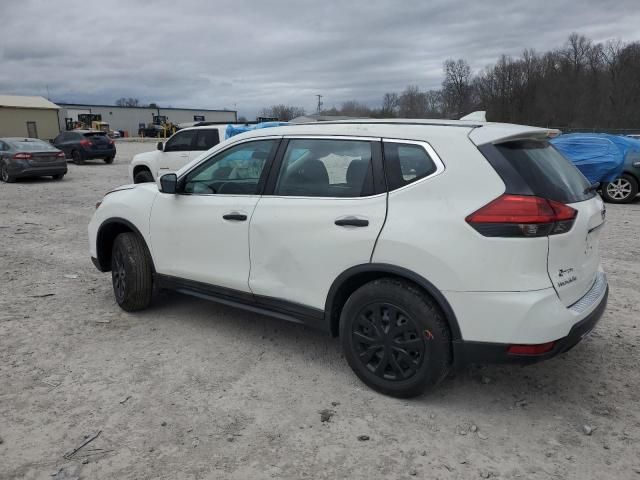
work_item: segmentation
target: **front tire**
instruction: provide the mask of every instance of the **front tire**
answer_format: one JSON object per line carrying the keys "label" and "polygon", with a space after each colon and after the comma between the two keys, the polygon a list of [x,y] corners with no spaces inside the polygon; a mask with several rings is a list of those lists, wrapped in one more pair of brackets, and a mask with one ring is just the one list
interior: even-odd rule
{"label": "front tire", "polygon": [[115,157],[114,156],[111,156],[104,158],[104,162],[107,164],[112,164],[114,160]]}
{"label": "front tire", "polygon": [[117,236],[113,245],[111,261],[112,282],[116,301],[123,310],[131,312],[147,308],[151,302],[153,290],[153,275],[151,259],[146,249],[144,242],[136,233],[126,232]]}
{"label": "front tire", "polygon": [[71,153],[73,161],[76,165],[80,165],[84,164],[84,159],[81,153],[77,150],[73,150]]}
{"label": "front tire", "polygon": [[340,325],[340,335],[344,353],[349,364],[359,378],[371,388],[387,395],[403,398],[415,396],[437,385],[449,371],[452,357],[450,332],[443,314],[432,298],[410,282],[391,278],[383,278],[371,282],[356,290],[346,302],[341,314]]}
{"label": "front tire", "polygon": [[605,183],[605,184],[602,188],[602,196],[607,202],[620,204],[632,202],[638,194],[639,188],[637,180],[632,176],[626,173],[612,182]]}
{"label": "front tire", "polygon": [[136,184],[141,183],[145,183],[154,182],[154,180],[153,176],[149,170],[144,169],[136,173],[134,177],[134,183]]}

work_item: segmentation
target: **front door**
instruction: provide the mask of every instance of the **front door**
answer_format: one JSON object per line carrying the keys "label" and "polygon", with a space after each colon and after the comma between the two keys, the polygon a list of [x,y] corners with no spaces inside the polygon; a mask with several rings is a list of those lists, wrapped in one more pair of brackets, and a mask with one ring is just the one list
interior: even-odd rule
{"label": "front door", "polygon": [[279,139],[266,139],[241,143],[223,150],[199,164],[179,179],[180,194],[159,193],[151,211],[150,234],[156,269],[158,273],[241,291],[248,292],[249,262],[249,224],[263,184],[268,165],[278,146]]}
{"label": "front door", "polygon": [[259,201],[252,218],[250,229],[251,270],[249,284],[254,294],[285,299],[306,306],[323,309],[330,286],[339,274],[353,266],[370,262],[376,239],[384,223],[386,212],[386,193],[384,193],[379,140],[337,138],[290,138],[281,159],[279,172],[275,164],[264,195]]}
{"label": "front door", "polygon": [[163,151],[159,152],[158,163],[158,172],[156,172],[156,179],[165,173],[177,171],[188,163],[190,158],[190,153],[197,137],[197,130],[184,130],[176,133],[168,140],[164,146]]}

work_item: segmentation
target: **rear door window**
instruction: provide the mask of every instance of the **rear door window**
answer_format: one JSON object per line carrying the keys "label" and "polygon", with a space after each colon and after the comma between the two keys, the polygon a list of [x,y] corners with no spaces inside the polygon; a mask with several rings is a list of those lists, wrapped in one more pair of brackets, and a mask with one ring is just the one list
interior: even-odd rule
{"label": "rear door window", "polygon": [[204,151],[208,150],[216,145],[220,142],[218,129],[205,129],[203,130],[198,130],[195,147],[192,149],[199,151]]}
{"label": "rear door window", "polygon": [[496,145],[497,149],[528,185],[534,195],[564,203],[572,203],[586,200],[595,196],[595,192],[588,190],[590,183],[574,165],[552,146],[549,142],[540,140],[517,140]]}

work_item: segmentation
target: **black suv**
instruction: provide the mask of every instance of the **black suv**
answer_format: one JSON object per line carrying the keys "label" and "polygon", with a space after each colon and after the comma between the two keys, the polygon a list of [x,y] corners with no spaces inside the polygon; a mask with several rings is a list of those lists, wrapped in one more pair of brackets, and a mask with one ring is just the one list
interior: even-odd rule
{"label": "black suv", "polygon": [[77,165],[83,164],[85,160],[96,159],[103,159],[106,164],[112,164],[116,154],[116,149],[114,141],[104,132],[95,130],[74,130],[61,133],[53,140],[53,145],[64,152],[67,158],[72,158]]}

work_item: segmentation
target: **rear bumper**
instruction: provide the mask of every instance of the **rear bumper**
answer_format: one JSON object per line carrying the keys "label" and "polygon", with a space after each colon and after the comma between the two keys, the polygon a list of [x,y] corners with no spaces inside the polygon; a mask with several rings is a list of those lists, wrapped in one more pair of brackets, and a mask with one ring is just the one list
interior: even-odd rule
{"label": "rear bumper", "polygon": [[83,150],[83,159],[92,159],[103,158],[117,155],[116,154],[116,147],[110,148],[97,150],[93,149],[87,150],[88,149]]}
{"label": "rear bumper", "polygon": [[52,162],[49,164],[42,166],[33,166],[28,164],[28,162],[13,162],[8,165],[8,171],[10,175],[16,178],[34,177],[41,176],[63,175],[67,173],[67,164],[65,159],[60,162]]}
{"label": "rear bumper", "polygon": [[506,363],[519,364],[529,364],[543,361],[570,350],[593,330],[603,314],[607,304],[609,288],[606,284],[603,294],[594,308],[583,318],[572,326],[567,335],[554,341],[553,347],[550,351],[540,355],[510,355],[507,350],[510,344],[468,341],[461,340],[453,342],[455,365],[459,367],[470,364],[502,364]]}

